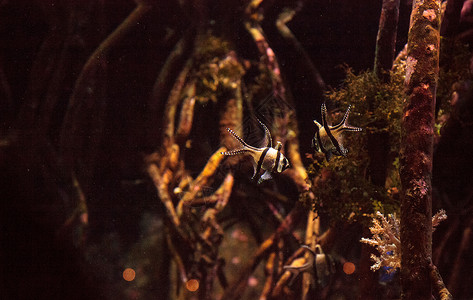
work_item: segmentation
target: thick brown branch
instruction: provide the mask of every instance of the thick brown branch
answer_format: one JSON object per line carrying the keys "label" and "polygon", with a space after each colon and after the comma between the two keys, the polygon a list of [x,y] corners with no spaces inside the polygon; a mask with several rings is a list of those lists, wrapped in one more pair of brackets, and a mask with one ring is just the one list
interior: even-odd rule
{"label": "thick brown branch", "polygon": [[401,127],[402,133],[400,155],[400,174],[402,186],[401,201],[401,239],[402,243],[401,276],[402,295],[403,299],[431,299],[431,285],[428,262],[431,258],[432,230],[432,187],[431,183],[434,127],[435,96],[439,66],[439,51],[440,1],[430,0],[415,0],[413,6],[408,43],[408,53],[405,84],[407,98]]}

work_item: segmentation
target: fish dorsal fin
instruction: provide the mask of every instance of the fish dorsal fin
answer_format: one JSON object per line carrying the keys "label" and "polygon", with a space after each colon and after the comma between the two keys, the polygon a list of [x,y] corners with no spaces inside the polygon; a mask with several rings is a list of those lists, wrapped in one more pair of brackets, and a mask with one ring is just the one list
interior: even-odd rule
{"label": "fish dorsal fin", "polygon": [[264,145],[265,143],[267,147],[272,147],[272,139],[271,134],[269,130],[266,125],[257,118],[256,118],[259,123],[263,128],[265,132]]}
{"label": "fish dorsal fin", "polygon": [[248,148],[246,149],[257,150],[255,147],[249,145],[232,130],[233,129],[227,128],[227,131],[237,140],[242,144],[244,148],[242,149]]}
{"label": "fish dorsal fin", "polygon": [[327,109],[325,103],[323,103],[321,107],[321,111],[322,125],[326,130],[330,129],[328,128],[329,126],[327,122]]}

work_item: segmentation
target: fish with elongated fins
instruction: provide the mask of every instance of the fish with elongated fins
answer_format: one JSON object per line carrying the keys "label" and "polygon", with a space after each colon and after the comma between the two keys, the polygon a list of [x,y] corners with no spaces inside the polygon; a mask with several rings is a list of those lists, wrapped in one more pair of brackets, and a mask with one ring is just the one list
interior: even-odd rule
{"label": "fish with elongated fins", "polygon": [[327,161],[329,161],[333,155],[338,156],[346,156],[348,149],[343,146],[343,138],[342,134],[347,131],[361,131],[363,128],[354,127],[347,124],[347,120],[350,112],[351,104],[348,108],[343,118],[340,123],[334,126],[329,125],[327,119],[327,110],[325,104],[322,104],[321,111],[322,124],[318,123],[315,119],[313,122],[317,125],[318,129],[312,141],[312,147],[317,151],[325,154]]}
{"label": "fish with elongated fins", "polygon": [[265,131],[265,140],[268,146],[260,148],[254,147],[248,144],[231,129],[227,127],[227,130],[234,138],[240,142],[243,147],[235,150],[220,153],[223,155],[228,155],[249,154],[253,159],[252,161],[254,170],[253,179],[259,174],[261,170],[265,171],[258,180],[258,184],[265,180],[268,180],[272,178],[271,173],[280,173],[287,169],[290,165],[288,160],[281,151],[282,145],[279,141],[273,149],[271,134],[269,130],[259,119],[258,121]]}

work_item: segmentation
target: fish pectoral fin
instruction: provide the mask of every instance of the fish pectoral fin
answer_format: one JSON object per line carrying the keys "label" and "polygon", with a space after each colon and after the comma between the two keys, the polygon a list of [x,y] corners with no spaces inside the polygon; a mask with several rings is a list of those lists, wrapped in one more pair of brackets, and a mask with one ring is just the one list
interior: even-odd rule
{"label": "fish pectoral fin", "polygon": [[264,181],[267,180],[273,179],[272,178],[271,173],[269,171],[265,171],[261,176],[258,181],[258,185],[259,184]]}
{"label": "fish pectoral fin", "polygon": [[339,144],[340,150],[340,155],[345,157],[347,155],[348,151],[348,149],[343,147],[343,145]]}

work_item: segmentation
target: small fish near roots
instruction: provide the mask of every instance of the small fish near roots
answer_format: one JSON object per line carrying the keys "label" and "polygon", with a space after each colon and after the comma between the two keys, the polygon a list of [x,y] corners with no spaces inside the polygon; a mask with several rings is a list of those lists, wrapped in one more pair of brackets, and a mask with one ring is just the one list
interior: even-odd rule
{"label": "small fish near roots", "polygon": [[248,154],[253,158],[252,162],[254,170],[253,178],[254,180],[261,170],[265,171],[258,180],[258,184],[265,180],[268,180],[272,178],[271,173],[280,173],[287,169],[290,165],[288,159],[281,153],[282,145],[279,141],[273,149],[271,135],[269,129],[258,119],[259,124],[262,126],[265,132],[265,139],[268,146],[260,148],[254,147],[248,144],[231,129],[227,128],[228,132],[238,141],[240,142],[243,147],[242,148],[225,152],[221,152],[222,155],[227,155],[227,156],[243,154]]}
{"label": "small fish near roots", "polygon": [[312,141],[312,147],[317,151],[325,154],[327,161],[329,161],[333,155],[338,156],[346,156],[348,149],[343,146],[343,138],[342,134],[346,131],[361,131],[363,128],[354,127],[347,124],[347,120],[350,112],[351,104],[348,108],[343,118],[340,123],[334,126],[329,125],[327,121],[327,110],[325,104],[322,104],[321,109],[322,124],[318,123],[315,119],[314,123],[319,127]]}

